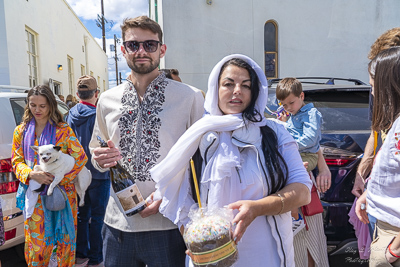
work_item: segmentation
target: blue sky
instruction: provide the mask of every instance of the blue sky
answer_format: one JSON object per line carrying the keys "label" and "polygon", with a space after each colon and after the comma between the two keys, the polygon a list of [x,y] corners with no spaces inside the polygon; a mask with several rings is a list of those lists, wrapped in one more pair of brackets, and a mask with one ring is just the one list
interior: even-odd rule
{"label": "blue sky", "polygon": [[[103,0],[105,19],[114,21],[114,25],[110,30],[106,32],[106,52],[108,56],[109,86],[111,88],[116,85],[116,82],[114,52],[110,52],[110,44],[114,44],[114,34],[116,34],[117,38],[121,38],[120,25],[125,18],[130,17],[134,17],[142,15],[148,15],[148,0]],[[101,14],[101,0],[66,0],[67,2],[78,16],[89,31],[102,48],[102,31],[96,24],[97,14]],[[117,49],[119,61],[118,62],[118,71],[120,72],[123,79],[129,75],[130,70],[123,57],[119,47]]]}

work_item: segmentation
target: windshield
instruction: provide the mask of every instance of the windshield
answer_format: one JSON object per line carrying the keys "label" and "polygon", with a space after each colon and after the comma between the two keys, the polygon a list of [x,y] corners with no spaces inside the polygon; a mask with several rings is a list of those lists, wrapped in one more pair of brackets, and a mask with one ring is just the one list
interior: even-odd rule
{"label": "windshield", "polygon": [[14,99],[10,99],[10,101],[14,117],[16,125],[18,125],[21,123],[24,112],[24,111],[26,104],[26,98],[16,98]]}
{"label": "windshield", "polygon": [[[369,91],[324,91],[319,91],[305,92],[305,103],[313,103],[314,105],[322,114],[323,122],[321,131],[362,130],[369,130],[371,126],[371,123],[368,118]],[[275,90],[271,89],[269,92],[269,98],[265,115],[273,119],[276,115],[271,115],[268,109],[272,111],[277,111],[278,105],[275,96]]]}

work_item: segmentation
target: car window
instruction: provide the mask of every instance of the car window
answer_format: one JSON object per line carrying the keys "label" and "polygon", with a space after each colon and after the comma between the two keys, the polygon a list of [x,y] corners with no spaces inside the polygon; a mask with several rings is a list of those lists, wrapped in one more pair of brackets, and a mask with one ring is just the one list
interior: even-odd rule
{"label": "car window", "polygon": [[[339,131],[343,130],[347,131],[354,130],[369,130],[371,126],[371,123],[368,118],[369,92],[367,91],[324,91],[321,90],[312,92],[309,91],[305,93],[305,103],[313,103],[316,108],[321,112],[323,118],[322,131]],[[278,107],[278,103],[276,100],[274,90],[269,90],[269,97],[267,105],[271,111],[276,111]],[[266,112],[266,117],[275,117],[274,115],[270,116],[270,112]]]}
{"label": "car window", "polygon": [[358,130],[369,130],[371,126],[371,123],[368,118],[369,92],[367,91],[330,91],[326,92],[314,92],[306,94],[305,101],[307,103],[311,102],[321,112],[323,119],[322,131]]}
{"label": "car window", "polygon": [[10,99],[10,101],[16,125],[18,125],[21,123],[24,112],[24,111],[26,104],[26,98],[19,98],[15,99]]}

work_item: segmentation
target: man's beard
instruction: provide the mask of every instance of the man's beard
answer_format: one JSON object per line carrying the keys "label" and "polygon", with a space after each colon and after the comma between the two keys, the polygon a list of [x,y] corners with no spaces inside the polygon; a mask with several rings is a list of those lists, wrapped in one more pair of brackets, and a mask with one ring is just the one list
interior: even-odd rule
{"label": "man's beard", "polygon": [[151,73],[154,69],[158,68],[159,62],[160,64],[160,59],[153,61],[150,57],[150,65],[147,66],[143,64],[139,64],[139,66],[135,65],[133,61],[134,60],[126,60],[127,64],[132,71],[138,74],[146,74]]}

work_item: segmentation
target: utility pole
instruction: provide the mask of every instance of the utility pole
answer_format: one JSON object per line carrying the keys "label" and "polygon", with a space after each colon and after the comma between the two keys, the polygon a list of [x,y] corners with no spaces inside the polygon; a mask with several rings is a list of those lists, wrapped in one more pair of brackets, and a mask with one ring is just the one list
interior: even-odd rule
{"label": "utility pole", "polygon": [[[100,28],[102,29],[102,33],[103,49],[105,53],[106,51],[106,43],[105,32],[110,30],[114,24],[114,21],[110,20],[109,22],[104,16],[104,7],[103,0],[101,0],[101,17],[98,13],[97,16],[96,25]],[[106,30],[106,24],[109,24],[109,28],[108,26]]]}
{"label": "utility pole", "polygon": [[104,9],[103,0],[101,0],[101,15],[102,13],[101,20],[102,32],[103,48],[104,52],[106,52],[106,47],[105,30],[105,26]]}
{"label": "utility pole", "polygon": [[114,48],[115,54],[114,58],[115,60],[115,64],[116,78],[116,82],[117,86],[119,84],[118,81],[118,65],[117,61],[118,63],[117,50],[117,43],[121,42],[120,41],[116,36],[114,33],[114,44],[115,50]]}

